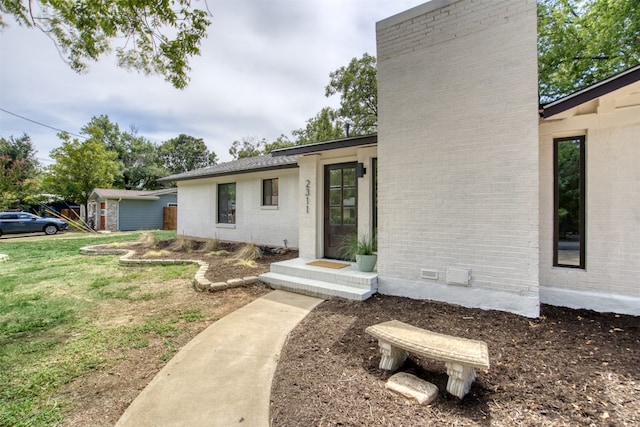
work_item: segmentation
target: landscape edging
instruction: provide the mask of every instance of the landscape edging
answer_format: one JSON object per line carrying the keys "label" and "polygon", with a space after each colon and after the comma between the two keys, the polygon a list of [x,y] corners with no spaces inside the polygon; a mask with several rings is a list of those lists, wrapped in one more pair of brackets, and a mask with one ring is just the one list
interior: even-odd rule
{"label": "landscape edging", "polygon": [[102,245],[80,247],[79,252],[84,255],[98,256],[101,255],[121,255],[118,261],[120,265],[133,266],[156,265],[195,264],[199,266],[192,282],[196,290],[212,292],[216,291],[258,282],[258,277],[252,276],[241,278],[230,279],[225,282],[209,282],[205,277],[209,264],[203,261],[199,260],[167,259],[131,259],[135,254],[135,250],[127,249],[109,248]]}

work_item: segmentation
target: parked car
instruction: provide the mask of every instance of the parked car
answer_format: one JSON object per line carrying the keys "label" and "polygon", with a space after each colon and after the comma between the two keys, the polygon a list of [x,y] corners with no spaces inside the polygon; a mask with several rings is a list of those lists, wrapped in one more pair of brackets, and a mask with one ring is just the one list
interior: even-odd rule
{"label": "parked car", "polygon": [[68,223],[60,219],[49,217],[40,217],[36,215],[24,212],[0,212],[0,237],[4,234],[14,234],[18,233],[43,232],[48,235],[56,234],[59,230],[68,230]]}

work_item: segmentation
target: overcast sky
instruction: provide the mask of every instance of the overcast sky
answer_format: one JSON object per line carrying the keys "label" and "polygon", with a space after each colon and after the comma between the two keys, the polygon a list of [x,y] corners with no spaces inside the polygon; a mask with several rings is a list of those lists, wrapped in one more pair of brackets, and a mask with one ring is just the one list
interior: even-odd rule
{"label": "overcast sky", "polygon": [[[0,34],[0,108],[43,124],[75,134],[95,116],[106,115],[124,131],[135,125],[139,134],[157,144],[183,133],[202,139],[222,161],[232,160],[228,151],[233,141],[248,137],[274,139],[302,126],[325,106],[338,106],[338,97],[326,98],[323,93],[331,72],[366,52],[375,56],[375,22],[426,2],[416,0],[208,0],[213,17],[199,56],[191,60],[190,85],[184,90],[176,90],[161,76],[147,76],[117,68],[114,57],[103,57],[84,74],[75,74],[60,58],[52,42],[38,30],[23,28],[13,23]],[[56,131],[0,111],[0,136],[6,138],[27,133],[38,151],[38,158],[45,164],[50,163],[49,152],[60,144]]]}

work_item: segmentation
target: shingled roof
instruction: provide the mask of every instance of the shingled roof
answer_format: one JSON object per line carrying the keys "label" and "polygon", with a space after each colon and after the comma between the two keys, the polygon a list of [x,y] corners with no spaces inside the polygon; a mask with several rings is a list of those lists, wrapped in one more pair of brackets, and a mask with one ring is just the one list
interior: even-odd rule
{"label": "shingled roof", "polygon": [[114,189],[95,188],[90,196],[91,199],[95,193],[98,198],[105,199],[127,199],[150,200],[157,200],[161,194],[177,193],[177,189],[173,188],[157,190],[136,190]]}
{"label": "shingled roof", "polygon": [[278,169],[297,168],[298,166],[297,162],[298,156],[281,156],[275,157],[268,153],[267,155],[245,158],[220,164],[214,165],[199,169],[169,176],[159,179],[158,182],[182,181],[229,175],[233,175]]}

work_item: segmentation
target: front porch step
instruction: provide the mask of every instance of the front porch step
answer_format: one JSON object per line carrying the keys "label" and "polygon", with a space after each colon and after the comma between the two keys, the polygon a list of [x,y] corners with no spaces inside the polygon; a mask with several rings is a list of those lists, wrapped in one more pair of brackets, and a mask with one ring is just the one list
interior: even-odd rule
{"label": "front porch step", "polygon": [[297,258],[271,264],[270,272],[258,276],[262,281],[269,284],[276,289],[280,289],[326,299],[339,298],[361,301],[368,299],[377,291],[377,274],[358,271],[354,264],[348,263],[348,267],[337,269],[309,265],[310,260],[302,258]]}
{"label": "front porch step", "polygon": [[352,300],[363,301],[372,296],[377,291],[374,289],[349,286],[313,279],[272,272],[268,272],[258,276],[262,281],[268,284],[275,289],[284,290],[324,299],[341,298]]}
{"label": "front porch step", "polygon": [[289,260],[271,264],[270,271],[274,273],[301,278],[312,279],[318,281],[334,284],[370,290],[371,289],[377,289],[377,273],[360,272],[353,263],[338,261],[349,265],[348,267],[336,269],[307,265],[311,260],[299,258]]}

